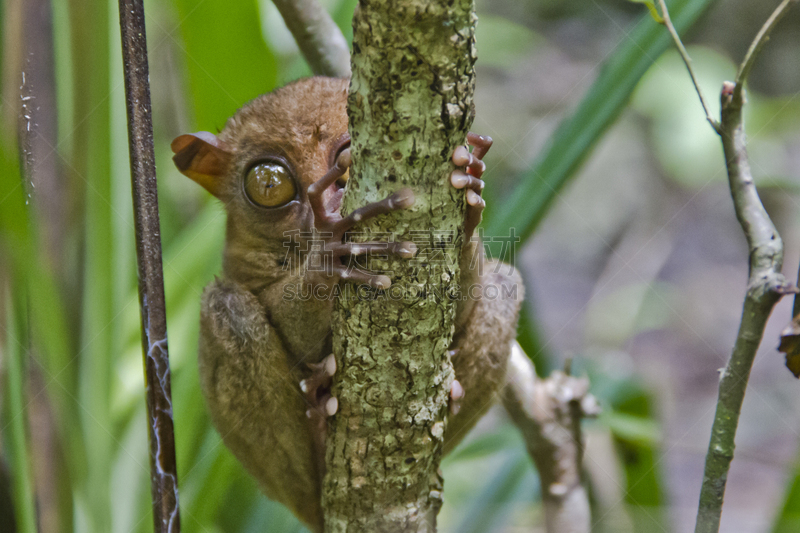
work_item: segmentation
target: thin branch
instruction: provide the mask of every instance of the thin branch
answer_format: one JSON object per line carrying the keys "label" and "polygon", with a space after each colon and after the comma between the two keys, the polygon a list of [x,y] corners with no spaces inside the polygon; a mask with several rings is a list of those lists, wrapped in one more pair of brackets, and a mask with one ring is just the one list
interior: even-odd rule
{"label": "thin branch", "polygon": [[274,0],[275,4],[296,41],[304,57],[315,74],[336,77],[350,77],[350,54],[347,41],[326,10],[321,6],[317,0]]}
{"label": "thin branch", "polygon": [[518,343],[514,341],[508,365],[508,380],[503,393],[504,406],[514,422],[521,431],[530,455],[535,463],[540,476],[542,497],[545,510],[546,532],[551,533],[588,533],[592,527],[589,500],[582,482],[583,445],[580,427],[581,419],[599,414],[599,407],[594,397],[588,393],[589,380],[572,377],[558,370],[545,379],[538,378],[530,361]]}
{"label": "thin branch", "polygon": [[783,254],[783,243],[758,195],[748,160],[742,114],[744,102],[742,87],[756,55],[788,5],[798,0],[784,0],[758,33],[740,68],[735,83],[725,81],[721,95],[721,114],[720,133],[725,155],[731,193],[737,217],[747,238],[750,252],[750,273],[739,331],[731,357],[720,378],[718,402],[706,459],[695,533],[716,533],[719,528],[727,476],[733,456],[737,426],[752,364],[762,338],[765,325],[774,306],[784,293],[793,292],[793,288],[781,273]]}
{"label": "thin branch", "polygon": [[119,5],[128,123],[129,146],[135,225],[144,363],[150,452],[151,486],[154,531],[162,533],[180,533],[177,471],[175,458],[174,429],[168,350],[156,174],[153,141],[149,81],[143,0],[120,0]]}
{"label": "thin branch", "polygon": [[740,100],[743,85],[751,70],[756,58],[767,41],[771,32],[792,5],[798,2],[798,0],[783,0],[762,27],[751,44],[740,66],[735,79],[734,100]]}
{"label": "thin branch", "polygon": [[720,131],[720,126],[718,121],[712,117],[709,106],[700,87],[693,70],[692,61],[679,36],[672,22],[666,5],[665,0],[659,0],[659,4],[661,8],[661,15],[663,19],[663,23],[667,28],[686,66],[692,81],[705,112],[707,121],[718,134]]}

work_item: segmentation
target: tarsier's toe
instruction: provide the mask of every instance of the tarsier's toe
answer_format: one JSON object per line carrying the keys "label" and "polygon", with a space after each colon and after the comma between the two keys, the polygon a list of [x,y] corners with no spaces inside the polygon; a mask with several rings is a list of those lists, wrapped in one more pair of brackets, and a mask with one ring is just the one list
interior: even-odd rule
{"label": "tarsier's toe", "polygon": [[404,241],[396,244],[392,249],[393,253],[403,258],[414,258],[418,251],[418,247],[414,242],[410,241]]}
{"label": "tarsier's toe", "polygon": [[338,401],[336,397],[330,397],[325,404],[325,413],[329,416],[333,416],[337,412],[338,408]]}
{"label": "tarsier's toe", "polygon": [[334,271],[340,278],[340,279],[366,285],[376,289],[383,290],[387,289],[391,286],[392,282],[388,276],[380,274],[376,274],[343,265],[334,266]]}
{"label": "tarsier's toe", "polygon": [[482,208],[485,207],[485,202],[481,196],[477,193],[470,189],[467,191],[466,196],[467,202],[470,206],[474,207],[478,207]]}
{"label": "tarsier's toe", "polygon": [[334,415],[338,409],[338,400],[330,395],[331,379],[337,370],[336,361],[334,355],[330,354],[318,363],[311,363],[307,366],[312,370],[312,374],[309,378],[305,379],[300,382],[300,387],[305,396],[310,408],[306,411],[306,415],[311,419],[316,412],[324,417]]}
{"label": "tarsier's toe", "polygon": [[464,396],[464,390],[462,386],[458,380],[454,380],[451,385],[449,405],[450,410],[451,414],[456,415],[459,411],[462,403],[460,403]]}
{"label": "tarsier's toe", "polygon": [[462,167],[466,167],[471,161],[473,157],[466,146],[459,146],[454,150],[452,158],[453,162],[456,166]]}
{"label": "tarsier's toe", "polygon": [[350,148],[345,148],[347,149],[342,150],[337,157],[336,163],[342,168],[349,168],[352,164],[352,158]]}
{"label": "tarsier's toe", "polygon": [[487,168],[485,164],[479,157],[475,157],[477,152],[471,153],[465,146],[459,146],[454,151],[452,158],[454,164],[459,167],[465,167],[470,175],[480,178]]}
{"label": "tarsier's toe", "polygon": [[323,404],[316,408],[306,410],[306,416],[310,419],[317,417],[326,418],[334,415],[338,410],[338,399],[332,396],[328,396],[326,401]]}
{"label": "tarsier's toe", "polygon": [[392,194],[388,199],[389,201],[389,206],[393,209],[407,209],[414,205],[415,201],[415,196],[413,191],[409,188],[404,188]]}
{"label": "tarsier's toe", "polygon": [[484,157],[493,144],[492,137],[476,134],[470,131],[467,135],[467,141],[474,149],[472,153],[473,156],[480,160]]}
{"label": "tarsier's toe", "polygon": [[330,377],[334,375],[337,369],[336,364],[336,360],[334,354],[329,354],[322,362],[322,367],[325,374]]}
{"label": "tarsier's toe", "polygon": [[460,169],[455,169],[451,175],[450,181],[451,185],[457,189],[461,189],[465,188],[478,192],[482,191],[485,185],[484,181],[466,173]]}

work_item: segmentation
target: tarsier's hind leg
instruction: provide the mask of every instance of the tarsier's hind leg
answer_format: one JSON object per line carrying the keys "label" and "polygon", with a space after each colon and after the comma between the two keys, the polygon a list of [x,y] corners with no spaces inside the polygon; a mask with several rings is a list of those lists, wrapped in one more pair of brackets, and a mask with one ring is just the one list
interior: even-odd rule
{"label": "tarsier's hind leg", "polygon": [[312,433],[306,413],[309,407],[299,387],[296,369],[290,368],[288,357],[280,339],[268,322],[255,296],[234,282],[219,280],[206,287],[202,301],[199,360],[201,385],[210,408],[213,422],[226,444],[247,469],[259,482],[267,496],[286,505],[314,531],[321,531],[319,450],[315,449]]}
{"label": "tarsier's hind leg", "polygon": [[462,285],[462,290],[471,290],[476,297],[467,316],[460,320],[454,337],[452,359],[456,377],[464,391],[458,412],[450,415],[445,436],[444,450],[446,454],[457,445],[495,401],[506,380],[506,371],[512,343],[515,339],[518,316],[523,296],[523,284],[518,272],[512,266],[492,261],[484,263],[482,275],[473,277],[478,282],[468,287]]}

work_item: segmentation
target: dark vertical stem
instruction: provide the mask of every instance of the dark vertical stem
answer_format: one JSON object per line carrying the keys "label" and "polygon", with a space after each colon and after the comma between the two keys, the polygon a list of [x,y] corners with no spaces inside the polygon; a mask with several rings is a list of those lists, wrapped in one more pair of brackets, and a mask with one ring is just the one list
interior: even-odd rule
{"label": "dark vertical stem", "polygon": [[140,302],[150,449],[151,487],[153,503],[154,530],[158,532],[180,532],[180,523],[169,365],[157,191],[157,184],[154,154],[145,27],[143,0],[120,0],[119,4],[128,122],[129,142],[137,251]]}

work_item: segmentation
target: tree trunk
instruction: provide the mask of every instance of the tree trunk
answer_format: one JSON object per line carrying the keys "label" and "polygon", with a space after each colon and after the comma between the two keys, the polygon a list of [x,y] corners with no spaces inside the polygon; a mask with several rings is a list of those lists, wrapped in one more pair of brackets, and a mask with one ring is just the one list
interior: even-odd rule
{"label": "tree trunk", "polygon": [[420,251],[415,259],[401,260],[390,257],[370,257],[367,267],[387,273],[394,284],[385,292],[345,283],[334,314],[333,335],[338,369],[332,391],[340,406],[329,426],[323,500],[326,532],[432,532],[442,499],[442,478],[439,470],[450,388],[454,375],[447,351],[452,338],[459,271],[459,255],[463,240],[464,192],[449,186],[452,150],[464,141],[474,115],[473,104],[476,20],[472,0],[456,0],[449,4],[416,0],[361,0],[354,17],[353,72],[348,100],[353,161],[350,181],[343,201],[342,215],[408,186],[417,197],[413,208],[373,219],[351,234],[352,240],[415,241]]}

